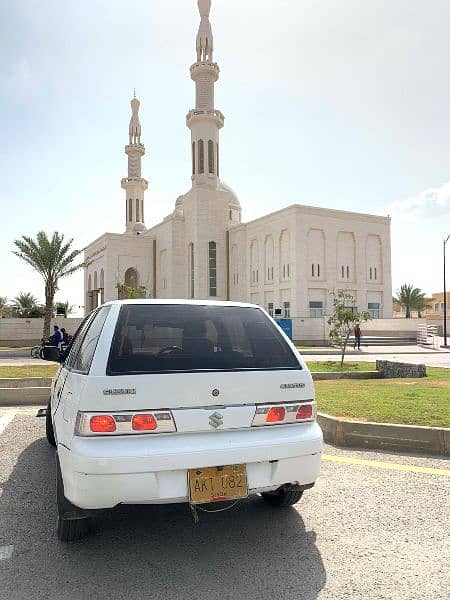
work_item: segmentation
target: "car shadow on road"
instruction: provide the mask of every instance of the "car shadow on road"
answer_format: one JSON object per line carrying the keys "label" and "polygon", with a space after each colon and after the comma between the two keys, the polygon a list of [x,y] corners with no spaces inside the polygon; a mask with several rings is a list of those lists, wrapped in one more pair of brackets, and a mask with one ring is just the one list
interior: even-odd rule
{"label": "car shadow on road", "polygon": [[[307,531],[303,520],[296,508],[274,509],[257,496],[244,500],[231,510],[212,514],[200,513],[200,522],[195,524],[188,505],[142,506],[123,506],[100,513],[96,518],[93,535],[84,541],[73,544],[63,544],[57,540],[55,529],[56,518],[54,453],[44,439],[38,439],[21,452],[0,498],[0,544],[14,544],[14,559],[1,564],[3,589],[8,591],[7,600],[26,597],[30,600],[41,598],[64,600],[119,598],[161,598],[165,600],[191,598],[250,599],[275,598],[285,600],[314,599],[325,585],[326,575],[314,531]],[[301,512],[301,500],[297,507]]]}

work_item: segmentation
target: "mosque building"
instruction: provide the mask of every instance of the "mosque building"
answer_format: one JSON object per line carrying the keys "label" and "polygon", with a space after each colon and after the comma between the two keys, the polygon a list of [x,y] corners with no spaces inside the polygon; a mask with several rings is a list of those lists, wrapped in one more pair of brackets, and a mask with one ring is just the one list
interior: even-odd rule
{"label": "mosque building", "polygon": [[142,176],[141,162],[145,152],[139,118],[140,101],[134,97],[131,101],[132,113],[125,152],[128,158],[128,176],[120,181],[125,194],[124,213],[126,230],[122,233],[105,233],[85,248],[85,305],[87,313],[100,304],[120,297],[122,285],[138,289],[144,298],[186,298],[242,301],[262,305],[269,313],[294,318],[294,322],[319,318],[330,313],[333,290],[343,289],[353,293],[358,310],[368,310],[375,319],[392,317],[392,293],[390,247],[390,218],[366,214],[294,204],[246,223],[241,221],[241,204],[234,192],[220,179],[220,131],[224,124],[224,115],[214,105],[214,90],[220,71],[213,59],[213,37],[210,19],[211,0],[198,0],[201,21],[196,41],[196,60],[189,70],[196,92],[195,108],[188,112],[185,122],[191,133],[192,179],[191,189],[176,200],[174,210],[162,222],[146,229],[144,196],[149,183]]}

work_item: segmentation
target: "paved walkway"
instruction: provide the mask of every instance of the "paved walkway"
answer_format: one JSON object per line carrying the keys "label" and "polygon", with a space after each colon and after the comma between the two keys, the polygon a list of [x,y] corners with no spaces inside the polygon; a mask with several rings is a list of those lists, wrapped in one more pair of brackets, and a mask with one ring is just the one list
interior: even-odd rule
{"label": "paved walkway", "polygon": [[[428,366],[450,368],[450,351],[446,350],[429,350],[416,346],[400,346],[396,347],[388,346],[363,346],[360,352],[353,353],[353,348],[351,348],[351,354],[347,354],[345,360],[356,362],[362,361],[373,362],[377,360],[391,360],[399,362],[407,362],[415,364],[425,364]],[[40,366],[51,363],[38,359],[34,359],[26,357],[0,357],[0,366],[24,366],[29,365]],[[308,350],[303,353],[305,360],[313,362],[334,361],[339,359],[339,352],[334,353],[310,354]]]}
{"label": "paved walkway", "polygon": [[[363,348],[360,353],[347,355],[346,354],[345,361],[350,362],[374,362],[377,360],[390,360],[398,362],[405,362],[415,364],[424,364],[428,366],[450,368],[450,352],[446,351],[425,351],[414,346],[410,347],[373,347],[371,349]],[[312,362],[334,361],[340,358],[339,354],[334,355],[326,354],[304,355],[305,360]],[[412,348],[411,352],[406,351],[408,348]]]}

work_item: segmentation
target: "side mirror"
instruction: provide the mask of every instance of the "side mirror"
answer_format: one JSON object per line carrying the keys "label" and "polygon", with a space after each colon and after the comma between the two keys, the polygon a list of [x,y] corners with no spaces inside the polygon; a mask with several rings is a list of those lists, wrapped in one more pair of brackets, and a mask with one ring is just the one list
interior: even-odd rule
{"label": "side mirror", "polygon": [[44,346],[42,349],[42,353],[41,353],[43,360],[55,362],[60,362],[61,358],[60,357],[60,352],[58,348],[53,346]]}

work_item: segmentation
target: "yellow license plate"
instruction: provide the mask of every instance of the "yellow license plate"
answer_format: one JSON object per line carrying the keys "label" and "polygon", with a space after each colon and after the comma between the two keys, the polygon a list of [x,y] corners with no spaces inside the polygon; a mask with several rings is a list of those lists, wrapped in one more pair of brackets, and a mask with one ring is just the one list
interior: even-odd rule
{"label": "yellow license plate", "polygon": [[188,473],[188,477],[190,493],[190,501],[194,504],[223,501],[246,497],[248,494],[246,473],[246,469],[245,465],[226,465],[228,466],[211,467],[196,469],[190,469]]}

